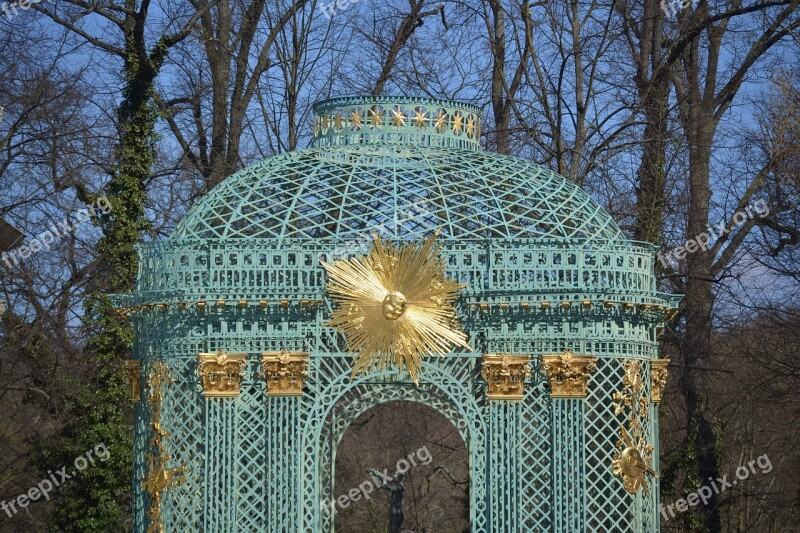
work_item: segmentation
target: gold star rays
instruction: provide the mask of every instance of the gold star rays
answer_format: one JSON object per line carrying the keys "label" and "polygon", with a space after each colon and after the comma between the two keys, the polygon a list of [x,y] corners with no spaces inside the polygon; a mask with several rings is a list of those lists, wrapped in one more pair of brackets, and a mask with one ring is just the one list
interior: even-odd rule
{"label": "gold star rays", "polygon": [[406,369],[417,384],[422,357],[431,354],[446,355],[455,344],[472,351],[466,340],[466,335],[460,330],[453,305],[463,285],[445,278],[445,266],[436,242],[438,231],[424,242],[413,242],[398,246],[383,242],[377,234],[369,252],[364,256],[322,264],[329,276],[327,288],[337,306],[328,325],[344,333],[350,349],[357,353],[353,374],[379,371],[392,366]]}

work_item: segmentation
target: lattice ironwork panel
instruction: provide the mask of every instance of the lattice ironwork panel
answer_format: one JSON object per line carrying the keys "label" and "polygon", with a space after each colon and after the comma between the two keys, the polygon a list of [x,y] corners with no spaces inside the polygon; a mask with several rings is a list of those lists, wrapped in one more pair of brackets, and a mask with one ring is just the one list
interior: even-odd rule
{"label": "lattice ironwork panel", "polygon": [[[521,159],[477,151],[411,146],[401,148],[365,145],[311,148],[275,156],[238,172],[216,187],[192,208],[173,234],[177,238],[317,238],[336,237],[355,238],[375,228],[385,228],[396,238],[418,238],[441,227],[444,236],[465,239],[554,237],[558,238],[615,240],[623,238],[621,231],[599,204],[573,183],[545,168]],[[406,219],[409,212],[418,213],[413,220]]]}
{"label": "lattice ironwork panel", "polygon": [[167,450],[171,458],[171,466],[176,467],[181,466],[185,467],[185,481],[169,489],[164,500],[162,513],[172,532],[198,530],[202,529],[203,495],[206,490],[204,475],[206,450],[206,436],[204,428],[205,414],[205,405],[195,386],[196,381],[194,369],[181,360],[165,359],[174,383],[165,389],[162,421],[164,428],[169,434],[167,441]]}
{"label": "lattice ironwork panel", "polygon": [[522,407],[522,420],[519,443],[521,451],[520,467],[522,476],[520,514],[520,522],[525,532],[536,533],[544,533],[552,531],[552,448],[550,414],[552,408],[549,391],[543,373],[539,371],[540,359],[535,357],[530,365],[535,369],[532,376],[525,385],[526,395]]}
{"label": "lattice ironwork panel", "polygon": [[[324,291],[325,277],[320,262],[349,257],[367,251],[370,245],[373,233],[366,231],[353,240],[336,237],[315,240],[297,239],[175,240],[158,241],[140,245],[140,271],[137,292],[152,301],[179,302],[186,298],[287,298],[291,300],[320,297]],[[628,242],[607,241],[588,243],[582,240],[568,241],[557,239],[474,240],[441,238],[448,275],[470,285],[464,293],[502,291],[507,296],[518,293],[525,294],[530,302],[541,300],[536,295],[563,294],[571,299],[577,296],[592,298],[598,304],[607,299],[657,305],[670,295],[657,294],[653,275],[653,247]],[[394,237],[381,229],[372,229],[386,237]]]}
{"label": "lattice ironwork panel", "polygon": [[[269,467],[271,460],[270,447],[268,443],[267,434],[268,425],[274,423],[267,413],[267,403],[265,399],[265,388],[261,380],[243,384],[238,402],[240,407],[237,411],[237,454],[234,458],[237,464],[237,484],[239,496],[234,500],[237,507],[237,522],[239,531],[255,532],[268,530],[267,507],[272,498],[267,495],[267,481],[270,477]],[[254,357],[250,362],[250,371],[247,376],[257,375],[252,372],[257,368],[258,360]]]}
{"label": "lattice ironwork panel", "polygon": [[[588,530],[621,530],[648,533],[659,529],[654,496],[659,487],[648,478],[651,488],[650,496],[644,496],[641,491],[635,495],[626,492],[620,479],[613,475],[611,466],[616,443],[619,439],[619,430],[624,421],[621,416],[615,415],[611,398],[612,393],[622,389],[624,371],[621,359],[598,359],[596,372],[592,375],[589,395],[586,402],[586,446],[587,504],[586,509]],[[652,418],[644,425],[649,439],[654,439],[655,435]],[[648,360],[642,360],[643,376],[650,376],[650,370]],[[650,379],[644,379],[645,395],[650,398]]]}
{"label": "lattice ironwork panel", "polygon": [[[320,509],[322,500],[330,501],[333,482],[332,475],[332,462],[335,458],[334,430],[338,434],[373,402],[386,401],[405,396],[438,410],[467,435],[465,440],[470,458],[471,500],[471,521],[476,531],[487,531],[486,474],[486,411],[475,400],[475,357],[452,356],[444,359],[435,358],[424,361],[420,387],[409,387],[407,377],[398,375],[397,371],[365,376],[351,380],[350,358],[339,354],[312,354],[311,370],[307,384],[308,394],[303,397],[304,434],[303,481],[304,531],[328,530],[331,521],[324,521]],[[366,394],[366,403],[353,412],[341,408],[357,400],[359,393],[373,389],[372,395]],[[330,421],[336,405],[340,408],[336,422]],[[406,389],[404,393],[397,394],[398,389]],[[399,379],[392,383],[392,375]]]}

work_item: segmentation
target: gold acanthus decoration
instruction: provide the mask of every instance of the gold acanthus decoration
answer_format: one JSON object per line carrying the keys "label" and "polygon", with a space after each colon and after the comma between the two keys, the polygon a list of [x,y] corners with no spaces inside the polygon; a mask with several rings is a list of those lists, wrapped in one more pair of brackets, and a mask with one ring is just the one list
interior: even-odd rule
{"label": "gold acanthus decoration", "polygon": [[488,354],[484,354],[482,358],[481,376],[487,382],[488,392],[487,397],[491,400],[522,400],[524,396],[524,380],[531,375],[530,364],[531,355]]}
{"label": "gold acanthus decoration", "polygon": [[266,352],[262,354],[262,371],[267,383],[267,396],[273,397],[278,396],[302,396],[303,385],[308,373],[309,352],[291,352],[284,350],[278,352]]}
{"label": "gold acanthus decoration", "polygon": [[186,467],[167,468],[170,457],[166,450],[166,442],[169,433],[161,428],[161,414],[164,388],[174,383],[169,375],[167,365],[162,361],[155,361],[150,367],[147,380],[148,396],[148,401],[151,412],[151,427],[153,434],[146,454],[147,468],[147,473],[141,487],[150,495],[150,507],[148,511],[149,522],[148,533],[163,533],[164,529],[161,517],[161,506],[163,494],[171,487],[181,484],[185,481],[184,473]]}
{"label": "gold acanthus decoration", "polygon": [[645,494],[649,494],[649,486],[645,474],[649,474],[654,477],[658,477],[658,473],[652,468],[652,458],[653,446],[647,441],[645,429],[645,425],[648,419],[648,401],[644,392],[644,381],[641,363],[635,360],[623,360],[624,375],[622,391],[613,393],[614,410],[615,414],[625,413],[628,427],[623,422],[619,431],[620,438],[613,453],[612,468],[614,474],[622,479],[624,488],[630,493],[636,493],[641,487]]}
{"label": "gold acanthus decoration", "polygon": [[562,354],[550,354],[542,356],[542,369],[546,374],[551,386],[551,396],[555,398],[585,398],[588,393],[588,383],[591,375],[596,369],[596,358],[588,355],[577,355],[566,348]]}
{"label": "gold acanthus decoration", "polygon": [[660,403],[665,389],[669,372],[667,368],[670,359],[657,359],[651,361],[651,399],[653,403]]}
{"label": "gold acanthus decoration", "polygon": [[199,353],[198,358],[198,370],[203,388],[203,396],[208,397],[237,397],[240,393],[242,380],[244,376],[246,367],[246,353],[240,353],[230,354],[221,349],[216,353]]}
{"label": "gold acanthus decoration", "polygon": [[385,242],[376,234],[371,249],[366,255],[322,264],[330,277],[326,287],[337,306],[328,325],[336,328],[344,334],[350,349],[357,354],[353,374],[381,371],[391,366],[407,369],[412,379],[417,382],[423,356],[435,354],[443,356],[455,345],[471,350],[465,334],[460,330],[453,305],[460,289],[465,286],[445,277],[445,265],[436,242],[438,231],[423,242],[412,242],[397,246]]}

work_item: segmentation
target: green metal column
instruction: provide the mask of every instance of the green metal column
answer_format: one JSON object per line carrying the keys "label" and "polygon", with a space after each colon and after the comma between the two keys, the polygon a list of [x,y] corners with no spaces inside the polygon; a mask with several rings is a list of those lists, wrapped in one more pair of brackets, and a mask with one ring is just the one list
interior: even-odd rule
{"label": "green metal column", "polygon": [[268,397],[266,413],[267,421],[267,448],[269,456],[267,470],[267,489],[266,494],[268,531],[274,533],[302,531],[300,522],[302,505],[300,504],[299,487],[301,475],[299,461],[302,456],[296,452],[301,448],[299,433],[302,422],[299,415],[301,397],[296,396]]}
{"label": "green metal column", "polygon": [[303,388],[308,374],[309,356],[307,352],[282,351],[262,353],[262,373],[267,382],[266,411],[267,490],[265,496],[267,507],[267,531],[277,533],[301,531],[303,507],[300,489],[303,480],[301,464],[303,454],[297,452],[303,448],[301,433],[305,422],[301,417]]}
{"label": "green metal column", "polygon": [[510,533],[522,533],[520,513],[522,503],[521,498],[522,477],[521,464],[521,417],[522,404],[518,401],[489,401],[489,424],[488,439],[490,479],[488,488],[490,503],[489,507],[491,531]]}
{"label": "green metal column", "polygon": [[553,530],[564,533],[570,532],[583,533],[586,529],[585,511],[586,507],[585,496],[586,492],[585,475],[585,443],[584,439],[585,429],[585,400],[581,398],[553,398],[552,407],[552,439],[553,445],[552,474]]}
{"label": "green metal column", "polygon": [[585,435],[586,431],[586,401],[589,377],[596,369],[596,358],[585,355],[577,355],[566,349],[563,354],[543,355],[542,366],[550,382],[552,401],[551,419],[552,463],[552,526],[554,531],[582,533],[587,530],[586,473]]}
{"label": "green metal column", "polygon": [[486,383],[489,419],[487,441],[489,477],[487,482],[489,505],[489,516],[490,531],[509,533],[522,533],[522,499],[523,495],[522,440],[523,401],[525,396],[524,381],[531,375],[529,355],[484,354],[481,361],[481,374]]}
{"label": "green metal column", "polygon": [[207,398],[205,406],[205,441],[207,445],[204,477],[205,481],[205,512],[203,516],[203,530],[223,533],[236,531],[238,486],[238,459],[237,455],[238,445],[236,441],[237,429],[237,398]]}

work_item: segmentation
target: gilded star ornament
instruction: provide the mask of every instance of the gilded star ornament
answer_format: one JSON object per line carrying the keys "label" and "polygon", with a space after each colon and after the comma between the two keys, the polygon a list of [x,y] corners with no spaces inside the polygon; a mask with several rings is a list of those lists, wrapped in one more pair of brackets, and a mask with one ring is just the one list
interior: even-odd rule
{"label": "gilded star ornament", "polygon": [[343,127],[344,118],[341,112],[337,112],[334,116],[333,121],[334,128],[336,132],[340,131]]}
{"label": "gilded star ornament", "polygon": [[353,129],[357,130],[361,128],[363,123],[363,117],[359,109],[354,109],[350,115],[350,122]]}
{"label": "gilded star ornament", "polygon": [[380,108],[376,107],[372,107],[369,111],[369,116],[372,123],[373,127],[380,128],[383,124],[383,112]]}
{"label": "gilded star ornament", "polygon": [[427,120],[427,113],[420,109],[416,109],[415,114],[413,119],[415,127],[421,128],[425,128]]}
{"label": "gilded star ornament", "polygon": [[446,127],[448,115],[442,110],[439,111],[433,120],[434,122],[434,126],[437,132],[442,133]]}
{"label": "gilded star ornament", "polygon": [[381,371],[393,366],[406,369],[417,384],[423,356],[436,354],[442,356],[450,352],[454,345],[470,350],[466,336],[460,329],[453,304],[458,296],[458,291],[465,286],[445,277],[445,265],[436,242],[439,231],[423,242],[412,242],[397,246],[383,241],[376,233],[371,249],[366,255],[322,264],[329,276],[327,288],[337,306],[328,325],[334,327],[343,333],[350,349],[356,353],[353,375]]}
{"label": "gilded star ornament", "polygon": [[406,114],[400,109],[393,109],[392,112],[392,120],[395,127],[401,127],[405,126]]}
{"label": "gilded star ornament", "polygon": [[463,117],[460,112],[456,112],[453,116],[453,132],[456,134],[461,134],[463,127]]}

